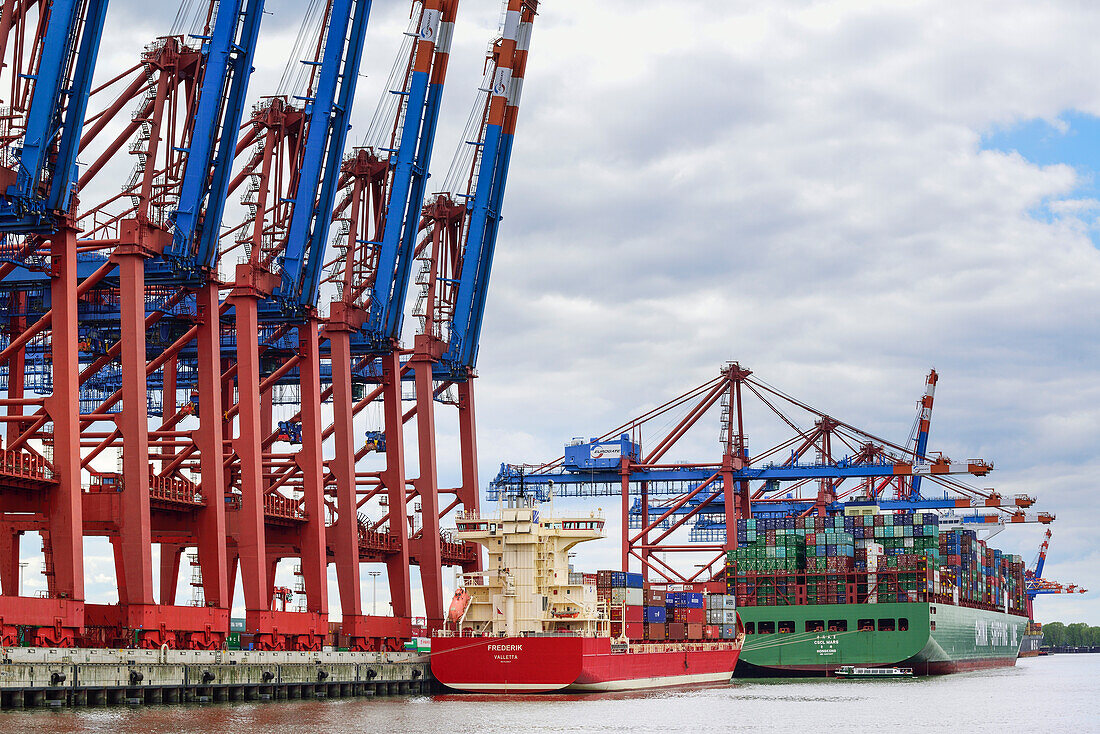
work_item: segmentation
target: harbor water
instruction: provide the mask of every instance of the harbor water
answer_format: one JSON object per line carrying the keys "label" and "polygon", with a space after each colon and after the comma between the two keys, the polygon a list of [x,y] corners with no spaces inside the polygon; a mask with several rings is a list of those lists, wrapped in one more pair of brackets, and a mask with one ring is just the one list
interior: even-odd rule
{"label": "harbor water", "polygon": [[447,695],[404,698],[323,700],[269,703],[219,704],[0,712],[0,731],[24,734],[60,734],[107,731],[117,734],[169,734],[216,731],[237,734],[360,734],[364,732],[408,732],[418,734],[452,734],[456,732],[625,732],[868,732],[979,732],[1034,731],[1100,732],[1100,654],[1069,654],[1019,660],[1015,667],[929,678],[885,681],[844,681],[833,679],[736,680],[727,686],[636,693],[507,697]]}

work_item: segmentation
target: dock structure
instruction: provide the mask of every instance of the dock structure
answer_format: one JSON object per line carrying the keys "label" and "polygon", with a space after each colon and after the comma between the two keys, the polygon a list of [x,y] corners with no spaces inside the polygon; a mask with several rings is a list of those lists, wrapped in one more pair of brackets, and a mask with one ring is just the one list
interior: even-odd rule
{"label": "dock structure", "polygon": [[0,709],[186,703],[202,703],[374,696],[417,695],[431,692],[433,685],[428,657],[414,653],[384,652],[304,652],[153,650],[52,648],[5,648],[0,663]]}

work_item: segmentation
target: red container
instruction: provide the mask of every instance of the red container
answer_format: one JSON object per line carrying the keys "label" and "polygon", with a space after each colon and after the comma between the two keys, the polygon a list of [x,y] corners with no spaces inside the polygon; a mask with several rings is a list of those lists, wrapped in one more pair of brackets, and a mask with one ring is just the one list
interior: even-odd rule
{"label": "red container", "polygon": [[646,624],[646,639],[660,641],[667,639],[667,632],[665,624]]}
{"label": "red container", "polygon": [[703,627],[706,625],[698,624],[687,624],[687,639],[692,640],[698,640],[703,639]]}
{"label": "red container", "polygon": [[719,639],[721,636],[721,627],[718,625],[705,625],[703,630],[704,638],[709,639]]}
{"label": "red container", "polygon": [[645,606],[664,606],[666,601],[665,593],[664,591],[648,589],[644,593]]}
{"label": "red container", "polygon": [[702,608],[674,608],[674,621],[692,624],[704,624],[706,620],[706,610]]}
{"label": "red container", "polygon": [[640,623],[644,621],[644,607],[640,606],[613,606],[610,610],[610,619],[618,621],[623,619],[624,609],[625,611],[625,621],[629,623],[637,622]]}
{"label": "red container", "polygon": [[687,624],[673,622],[668,624],[667,627],[668,639],[671,640],[681,641],[686,639],[687,635]]}

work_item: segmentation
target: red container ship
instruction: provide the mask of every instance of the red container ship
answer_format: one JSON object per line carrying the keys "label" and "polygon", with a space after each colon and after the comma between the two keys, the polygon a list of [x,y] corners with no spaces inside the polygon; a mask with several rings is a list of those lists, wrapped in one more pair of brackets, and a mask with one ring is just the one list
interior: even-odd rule
{"label": "red container ship", "polygon": [[448,614],[448,625],[431,640],[432,673],[439,682],[455,690],[484,693],[522,693],[564,691],[611,691],[728,682],[736,665],[744,637],[739,618],[727,640],[654,641],[629,634],[643,625],[610,621],[613,616],[628,619],[626,604],[599,598],[594,578],[569,573],[568,551],[578,543],[604,537],[602,516],[545,517],[534,507],[508,507],[495,519],[466,514],[458,519],[456,536],[485,546],[489,555],[485,571],[464,575],[464,586],[457,591]]}

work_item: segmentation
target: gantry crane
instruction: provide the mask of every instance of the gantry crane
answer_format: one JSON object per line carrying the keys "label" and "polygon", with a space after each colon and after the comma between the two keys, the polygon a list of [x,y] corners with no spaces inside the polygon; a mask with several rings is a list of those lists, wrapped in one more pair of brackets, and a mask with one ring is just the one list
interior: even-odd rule
{"label": "gantry crane", "polygon": [[[436,485],[412,480],[413,494],[407,495],[403,445],[402,375],[408,371],[401,363],[400,335],[418,222],[428,175],[458,4],[457,0],[413,2],[407,39],[362,143],[344,161],[341,171],[342,195],[335,212],[338,229],[327,281],[337,286],[325,332],[331,348],[335,454],[330,473],[336,487],[337,521],[334,529],[342,538],[353,539],[356,533],[386,533],[397,552],[386,552],[387,572],[395,615],[411,616],[410,561],[419,564],[427,614],[432,623],[441,623],[442,606],[441,567],[446,562],[469,561],[467,557],[445,559],[437,512]],[[363,618],[358,588],[360,554],[343,541],[336,558],[345,625],[354,630]],[[387,427],[358,449],[354,427],[355,413],[381,397]],[[386,497],[386,515],[359,530],[355,524],[361,505],[377,497]],[[357,461],[373,451],[385,455],[386,469],[360,479],[355,470]],[[407,503],[416,496],[422,520],[418,529],[406,524]],[[377,380],[380,388],[368,396],[356,396],[354,386]]]}
{"label": "gantry crane", "polygon": [[[125,630],[144,630],[142,645],[177,644],[182,635],[190,646],[217,646],[228,631],[228,586],[224,549],[224,503],[200,501],[197,487],[181,477],[155,475],[150,459],[169,460],[173,442],[179,353],[189,352],[190,361],[184,375],[194,387],[215,388],[220,378],[219,288],[208,280],[214,264],[197,258],[202,241],[218,233],[229,160],[249,75],[263,3],[259,0],[210,3],[195,47],[177,33],[150,44],[137,64],[92,92],[93,99],[125,81],[125,88],[87,121],[79,149],[91,162],[79,177],[80,188],[88,188],[119,150],[128,147],[135,162],[131,177],[119,191],[75,216],[73,226],[82,229],[76,275],[80,286],[72,288],[81,327],[73,333],[79,355],[72,376],[45,371],[36,387],[40,391],[64,385],[76,388],[80,441],[64,442],[34,413],[35,422],[8,445],[9,451],[24,446],[33,438],[71,453],[77,479],[81,470],[91,473],[94,481],[80,503],[84,535],[108,535],[114,550],[120,605],[84,605],[86,623],[75,627],[99,629],[98,643],[132,638]],[[161,604],[154,604],[152,557],[155,521],[165,505],[196,516],[198,557],[203,573],[206,608],[173,607],[175,573],[162,567]],[[219,414],[212,411],[199,433],[206,464],[202,484],[213,498],[223,495]],[[48,312],[13,339],[23,358],[40,350],[33,338],[49,325],[55,347],[60,335]],[[128,105],[134,106],[131,120],[115,138],[97,150],[97,138]],[[94,469],[95,460],[110,448],[121,449],[121,471],[107,475]],[[59,561],[53,531],[42,535],[55,576],[65,562]],[[37,287],[28,272],[4,279],[4,289]],[[160,403],[161,430],[149,431],[150,404]],[[38,280],[70,295],[49,273],[38,273]],[[160,401],[150,399],[157,377],[161,381]]]}
{"label": "gantry crane", "polygon": [[[717,377],[596,438],[571,440],[563,456],[544,464],[504,465],[490,487],[490,498],[529,496],[620,496],[622,532],[621,560],[625,570],[634,557],[648,575],[651,571],[669,580],[690,580],[705,575],[736,543],[735,534],[726,532],[729,518],[805,516],[840,512],[850,500],[872,501],[884,511],[951,511],[979,508],[979,513],[961,516],[964,522],[1052,522],[1054,515],[1024,513],[1035,501],[1028,495],[1003,496],[990,489],[974,487],[959,477],[987,475],[994,467],[980,458],[955,461],[883,439],[812,407],[766,383],[738,363],[728,363]],[[720,408],[721,460],[710,463],[668,461],[665,457],[699,420],[716,406]],[[754,456],[749,453],[745,439],[745,413],[748,393],[787,430],[787,438]],[[667,552],[709,553],[690,575],[668,564],[664,557]],[[682,418],[650,440],[655,448],[643,453],[640,432],[678,416]],[[911,492],[912,480],[919,477],[942,486],[941,496]],[[687,544],[676,540],[672,534],[692,520]]]}
{"label": "gantry crane", "polygon": [[1065,585],[1058,582],[1043,578],[1043,573],[1050,540],[1053,532],[1047,528],[1033,569],[1025,569],[1025,580],[1027,591],[1027,610],[1029,619],[1034,620],[1033,604],[1036,596],[1040,595],[1063,594],[1085,593],[1089,591],[1074,584]]}
{"label": "gantry crane", "polygon": [[[479,510],[473,381],[488,286],[515,133],[531,35],[538,5],[535,0],[507,0],[503,7],[499,34],[489,46],[484,67],[484,81],[470,116],[464,136],[441,188],[424,206],[419,221],[419,240],[413,256],[420,264],[417,280],[420,290],[414,312],[420,321],[407,364],[412,368],[415,387],[419,475],[414,484],[423,504],[424,529],[421,537],[429,541],[438,535],[440,518],[461,505],[468,514]],[[453,402],[458,410],[461,469],[460,486],[446,492],[455,496],[449,506],[439,507],[437,430],[434,406],[441,401]],[[438,624],[443,620],[442,577],[434,576],[425,581],[435,597],[429,606],[429,616]],[[476,556],[464,565],[476,569]],[[447,398],[453,387],[458,397]]]}
{"label": "gantry crane", "polygon": [[[0,599],[0,641],[8,645],[17,635],[16,621],[32,628],[34,644],[71,644],[83,623],[84,600],[77,376],[80,368],[77,347],[77,234],[72,222],[77,154],[108,1],[104,0],[62,0],[18,3],[6,0],[0,13],[0,54],[5,113],[0,125],[0,230],[3,234],[0,280],[48,272],[48,283],[35,292],[35,305],[24,291],[8,290],[9,332],[0,360],[8,368],[7,425],[3,476],[5,489],[0,504],[4,512],[37,511],[43,520],[48,546],[49,597],[32,598],[11,593],[18,568],[10,553],[18,553],[18,532],[9,527],[2,532],[5,561],[0,564],[5,594]],[[42,364],[53,379],[49,397],[30,397],[25,394],[26,345],[36,336],[41,344]],[[25,448],[26,436],[49,423],[54,451]],[[27,407],[39,408],[31,429],[20,419]],[[29,328],[26,315],[31,304],[45,311]]]}
{"label": "gantry crane", "polygon": [[[312,55],[301,62],[309,68],[298,101],[305,103],[300,112],[281,100],[272,100],[254,110],[248,133],[262,166],[251,190],[259,197],[247,212],[245,248],[250,259],[238,265],[229,297],[236,332],[235,365],[237,435],[230,467],[239,473],[239,521],[235,549],[244,590],[247,626],[260,649],[278,649],[287,644],[306,649],[319,648],[327,623],[327,553],[322,445],[320,319],[317,302],[325,248],[371,4],[368,0],[331,0],[323,10]],[[272,455],[271,384],[296,369],[302,441],[298,450],[283,456]],[[284,555],[300,555],[306,595],[306,614],[272,610],[270,604],[275,564]],[[266,526],[266,507],[289,496],[279,490],[291,482],[298,497],[289,500],[296,530],[283,543]],[[283,355],[268,356],[268,349],[282,340],[287,350]],[[277,481],[270,481],[272,462],[285,473]],[[281,132],[278,147],[266,147]],[[268,123],[273,115],[281,127]]]}
{"label": "gantry crane", "polygon": [[[170,33],[147,46],[136,64],[93,88],[90,79],[106,2],[7,0],[0,18],[0,39],[11,100],[0,136],[12,182],[0,204],[0,296],[9,305],[0,342],[6,428],[0,461],[0,645],[27,638],[39,644],[214,648],[224,643],[239,568],[251,644],[262,649],[318,649],[327,625],[326,563],[336,561],[346,634],[357,649],[394,647],[411,632],[410,563],[420,564],[429,618],[441,619],[441,565],[476,565],[476,550],[441,534],[440,519],[459,506],[477,511],[472,393],[461,386],[472,374],[534,3],[510,1],[490,54],[490,81],[466,149],[476,148],[468,186],[446,188],[470,203],[461,227],[481,231],[435,271],[454,292],[439,296],[461,306],[463,324],[448,329],[474,334],[466,362],[442,363],[448,341],[401,348],[402,318],[411,272],[423,259],[424,195],[458,0],[414,1],[408,44],[375,123],[382,136],[345,155],[345,141],[371,3],[367,0],[329,0],[309,8],[281,88],[244,112],[264,3],[260,0],[185,2]],[[458,383],[464,419],[462,487],[441,491],[435,473],[433,400]],[[86,604],[82,594],[83,537],[107,537],[114,553],[119,604]],[[360,561],[387,562],[395,615],[386,619],[362,615],[357,586]],[[48,598],[18,596],[19,540],[28,531],[42,535]],[[432,436],[418,478],[406,478],[401,427],[415,416],[422,441]],[[353,417],[380,397],[385,405],[386,427],[356,449]],[[195,547],[198,606],[175,605],[180,559]],[[302,578],[298,611],[289,610],[274,575],[283,558],[295,558]],[[386,458],[382,472],[359,472],[357,462],[374,451]],[[226,198],[243,191],[243,219],[223,228],[236,213]],[[404,410],[401,381],[417,388],[416,408]],[[373,498],[386,501],[383,517],[371,519],[363,506]],[[324,251],[332,221],[340,230],[333,258]],[[318,304],[332,284],[337,295],[328,316]],[[160,546],[159,595],[154,588],[154,544]],[[129,178],[118,179],[124,150],[133,163]],[[21,157],[39,162],[29,174],[11,164]],[[322,404],[332,400],[333,422],[322,419]],[[336,443],[331,461],[322,450],[330,438]],[[456,499],[440,508],[441,492]]]}

